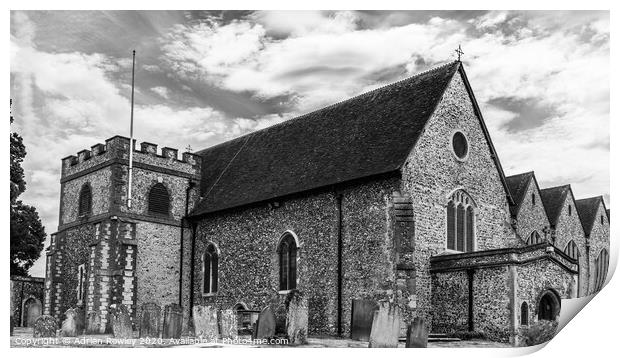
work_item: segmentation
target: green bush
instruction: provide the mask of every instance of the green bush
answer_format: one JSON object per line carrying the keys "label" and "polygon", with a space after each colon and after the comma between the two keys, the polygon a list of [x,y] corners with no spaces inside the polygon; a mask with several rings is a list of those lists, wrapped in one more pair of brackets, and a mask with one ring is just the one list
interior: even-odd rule
{"label": "green bush", "polygon": [[546,342],[550,340],[555,336],[558,325],[557,321],[539,320],[528,327],[524,327],[521,329],[522,335],[522,340],[521,345],[526,346],[531,346],[541,344]]}

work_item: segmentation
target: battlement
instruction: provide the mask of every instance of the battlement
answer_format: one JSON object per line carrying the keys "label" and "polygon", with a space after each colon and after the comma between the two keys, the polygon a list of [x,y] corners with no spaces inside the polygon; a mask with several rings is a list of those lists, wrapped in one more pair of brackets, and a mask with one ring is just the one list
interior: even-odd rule
{"label": "battlement", "polygon": [[[92,146],[90,150],[86,149],[80,151],[75,155],[71,155],[62,159],[62,177],[74,174],[111,160],[120,160],[125,161],[129,160],[130,138],[117,135],[106,140],[104,144],[98,143]],[[182,153],[181,158],[179,158],[177,149],[164,146],[158,154],[158,144],[147,142],[140,143],[140,148],[136,150],[136,141],[134,138],[133,149],[133,159],[135,163],[141,163],[188,172],[192,174],[199,174],[199,169],[201,162],[200,156],[196,154],[188,152]]]}

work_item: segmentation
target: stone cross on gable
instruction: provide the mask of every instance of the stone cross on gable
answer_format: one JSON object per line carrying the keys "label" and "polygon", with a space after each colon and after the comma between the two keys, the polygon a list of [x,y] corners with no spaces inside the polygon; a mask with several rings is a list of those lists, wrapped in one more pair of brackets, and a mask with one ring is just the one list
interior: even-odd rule
{"label": "stone cross on gable", "polygon": [[185,147],[186,151],[187,152],[191,153],[193,148],[192,149],[191,145],[188,144],[186,148]]}
{"label": "stone cross on gable", "polygon": [[461,47],[460,43],[458,47],[455,51],[456,52],[458,57],[458,61],[461,61],[461,55],[465,54],[464,53],[461,48]]}

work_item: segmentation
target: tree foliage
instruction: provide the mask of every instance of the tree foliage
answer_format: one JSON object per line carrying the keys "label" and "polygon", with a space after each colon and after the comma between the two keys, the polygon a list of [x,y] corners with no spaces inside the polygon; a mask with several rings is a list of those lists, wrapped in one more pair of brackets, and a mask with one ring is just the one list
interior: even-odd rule
{"label": "tree foliage", "polygon": [[[18,198],[26,189],[26,185],[23,169],[21,165],[26,155],[26,150],[21,135],[11,131],[10,136],[10,275],[28,276],[28,270],[40,256],[40,254],[43,249],[46,236],[45,230],[35,207],[22,203]],[[10,114],[10,124],[15,119]]]}

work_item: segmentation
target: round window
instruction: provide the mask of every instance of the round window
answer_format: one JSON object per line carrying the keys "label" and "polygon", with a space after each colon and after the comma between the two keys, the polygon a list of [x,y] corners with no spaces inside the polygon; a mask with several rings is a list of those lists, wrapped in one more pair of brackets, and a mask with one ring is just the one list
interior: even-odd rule
{"label": "round window", "polygon": [[456,132],[453,137],[452,140],[453,150],[455,154],[459,159],[463,159],[467,156],[468,152],[468,143],[466,138],[464,134],[460,132]]}

